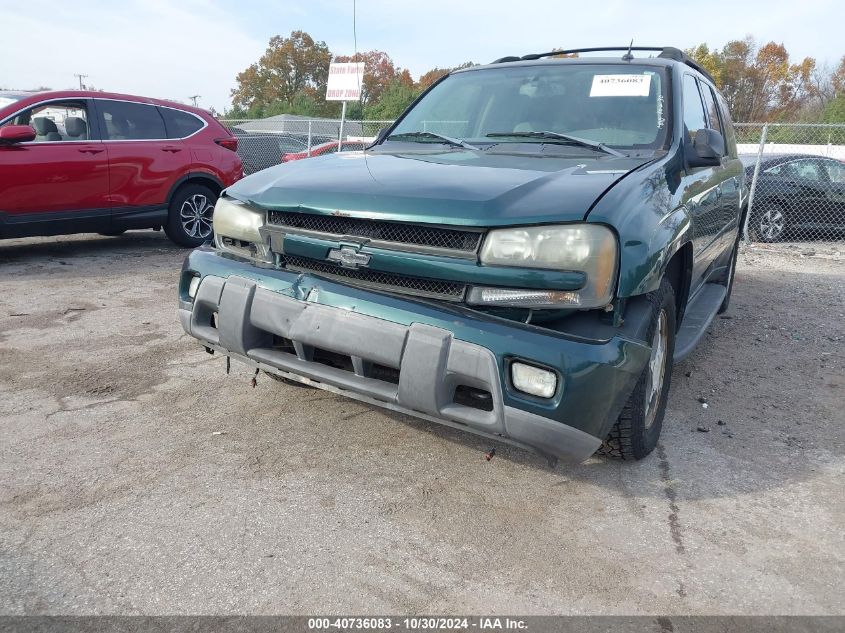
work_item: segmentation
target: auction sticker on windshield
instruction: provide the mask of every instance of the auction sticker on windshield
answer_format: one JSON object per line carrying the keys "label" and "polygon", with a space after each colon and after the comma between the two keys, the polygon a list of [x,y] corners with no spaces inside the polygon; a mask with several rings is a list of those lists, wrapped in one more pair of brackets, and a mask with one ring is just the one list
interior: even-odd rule
{"label": "auction sticker on windshield", "polygon": [[591,86],[590,97],[623,96],[648,96],[650,88],[651,75],[641,74],[615,74],[613,75],[595,75]]}

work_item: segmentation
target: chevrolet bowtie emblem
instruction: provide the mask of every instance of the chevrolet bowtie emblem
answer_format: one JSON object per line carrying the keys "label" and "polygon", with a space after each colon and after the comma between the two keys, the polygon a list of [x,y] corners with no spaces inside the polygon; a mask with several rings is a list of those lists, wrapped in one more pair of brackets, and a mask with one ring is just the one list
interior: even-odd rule
{"label": "chevrolet bowtie emblem", "polygon": [[370,262],[371,256],[367,254],[361,253],[351,247],[345,246],[338,249],[329,250],[328,259],[341,265],[341,267],[353,269],[363,266],[367,266]]}

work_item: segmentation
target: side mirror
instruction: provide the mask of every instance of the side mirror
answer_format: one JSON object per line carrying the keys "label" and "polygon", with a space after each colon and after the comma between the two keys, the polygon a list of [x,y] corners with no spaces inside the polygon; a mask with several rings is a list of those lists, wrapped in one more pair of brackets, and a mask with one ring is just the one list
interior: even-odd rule
{"label": "side mirror", "polygon": [[389,126],[380,129],[376,136],[375,144],[379,144],[385,139],[390,128]]}
{"label": "side mirror", "polygon": [[31,126],[25,125],[11,125],[0,128],[0,142],[7,144],[9,144],[34,141],[36,137],[36,131]]}
{"label": "side mirror", "polygon": [[687,151],[687,162],[690,167],[698,167],[717,166],[721,164],[721,160],[725,153],[725,141],[721,134],[717,131],[712,129],[705,128],[697,131],[692,144],[692,151]]}

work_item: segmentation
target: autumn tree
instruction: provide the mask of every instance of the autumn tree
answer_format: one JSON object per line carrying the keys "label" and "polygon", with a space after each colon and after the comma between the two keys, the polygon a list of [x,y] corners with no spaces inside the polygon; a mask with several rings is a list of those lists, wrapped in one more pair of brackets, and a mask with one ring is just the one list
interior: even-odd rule
{"label": "autumn tree", "polygon": [[819,105],[824,98],[822,89],[823,77],[814,59],[808,57],[797,63],[791,63],[788,52],[782,44],[770,42],[758,48],[753,38],[749,36],[743,40],[729,41],[721,50],[711,49],[704,43],[685,51],[711,74],[729,105],[734,120],[745,121],[789,120],[797,118],[802,110],[815,102]]}
{"label": "autumn tree", "polygon": [[457,66],[448,68],[442,68],[436,67],[421,75],[416,84],[419,91],[425,90],[441,78],[453,71],[471,67],[477,65],[473,62],[465,62]]}
{"label": "autumn tree", "polygon": [[289,37],[275,36],[271,38],[268,48],[259,60],[236,76],[237,87],[232,90],[232,102],[235,109],[249,112],[251,116],[262,116],[270,108],[287,111],[294,109],[297,99],[307,101],[312,104],[323,103],[331,54],[325,42],[317,42],[308,34],[302,31],[293,31]]}

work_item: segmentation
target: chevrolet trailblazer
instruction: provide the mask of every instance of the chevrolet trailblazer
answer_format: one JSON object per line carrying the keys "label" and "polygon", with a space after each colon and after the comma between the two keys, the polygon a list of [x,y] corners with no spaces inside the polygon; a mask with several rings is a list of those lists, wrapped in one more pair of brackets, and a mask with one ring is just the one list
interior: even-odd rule
{"label": "chevrolet trailblazer", "polygon": [[[185,261],[179,288],[179,314],[183,328],[210,350],[274,375],[539,451],[548,457],[582,460],[597,451],[624,459],[642,459],[654,449],[661,431],[673,365],[693,350],[714,316],[729,306],[744,201],[744,178],[728,108],[707,73],[677,49],[603,48],[508,57],[449,74],[426,91],[363,153],[338,153],[277,166],[248,177],[225,190],[214,209],[214,242],[192,252]],[[606,52],[602,57],[560,58],[561,52]],[[655,51],[650,57],[632,55],[639,50]]]}

